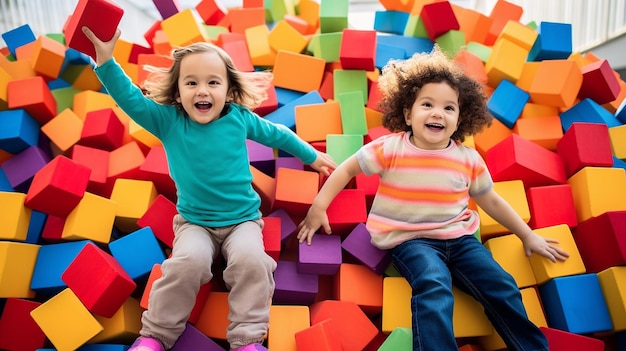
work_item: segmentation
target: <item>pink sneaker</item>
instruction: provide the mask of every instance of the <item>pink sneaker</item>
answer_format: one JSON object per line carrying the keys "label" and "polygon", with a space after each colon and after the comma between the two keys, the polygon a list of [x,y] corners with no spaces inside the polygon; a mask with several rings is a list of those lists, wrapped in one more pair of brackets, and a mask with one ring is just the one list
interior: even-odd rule
{"label": "pink sneaker", "polygon": [[163,345],[156,339],[148,337],[143,337],[143,336],[136,339],[135,341],[127,351],[165,351]]}
{"label": "pink sneaker", "polygon": [[251,344],[243,346],[233,349],[230,350],[232,351],[269,351],[269,350],[260,344],[256,343],[252,344]]}

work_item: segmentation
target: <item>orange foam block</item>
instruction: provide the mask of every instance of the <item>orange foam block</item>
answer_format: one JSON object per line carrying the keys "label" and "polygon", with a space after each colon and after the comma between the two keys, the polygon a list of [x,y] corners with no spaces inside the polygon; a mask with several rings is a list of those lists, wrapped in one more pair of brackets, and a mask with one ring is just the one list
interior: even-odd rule
{"label": "orange foam block", "polygon": [[87,167],[76,162],[60,154],[48,163],[35,174],[28,190],[25,205],[35,210],[46,213],[62,217],[66,217],[78,204],[82,198],[87,188],[91,170]]}
{"label": "orange foam block", "polygon": [[383,277],[364,265],[358,264],[342,263],[337,273],[334,277],[335,281],[334,285],[335,289],[335,299],[339,301],[344,301],[356,303],[368,316],[373,316],[381,312],[383,301]]}
{"label": "orange foam block", "polygon": [[487,151],[510,136],[513,132],[501,122],[494,118],[492,121],[492,126],[486,127],[480,132],[474,135],[474,142],[475,148],[485,159]]}
{"label": "orange foam block", "polygon": [[300,351],[296,344],[296,340],[295,335],[299,332],[311,326],[310,310],[308,306],[289,305],[272,305],[270,308],[270,317],[268,335],[268,350]]}
{"label": "orange foam block", "polygon": [[45,36],[39,36],[33,45],[30,60],[34,70],[37,74],[49,79],[57,79],[62,70],[65,58],[65,46],[52,38]]}
{"label": "orange foam block", "polygon": [[296,132],[299,137],[308,142],[321,141],[325,141],[328,134],[343,134],[340,104],[335,101],[323,102],[325,103],[299,105],[294,107],[295,123]]}
{"label": "orange foam block", "polygon": [[197,21],[192,9],[187,8],[165,19],[161,23],[161,27],[168,39],[169,44],[174,47],[187,45],[194,42],[208,41],[208,37],[201,24]]}
{"label": "orange foam block", "polygon": [[36,120],[42,125],[45,124],[55,117],[57,113],[57,103],[52,93],[43,77],[38,76],[27,78],[9,81],[7,86],[8,94],[8,105],[9,109],[24,109]]}
{"label": "orange foam block", "polygon": [[229,9],[228,13],[230,17],[231,22],[230,31],[234,33],[244,33],[248,29],[253,27],[265,25],[265,12],[266,10],[262,7],[240,7],[238,8],[233,8]]}
{"label": "orange foam block", "polygon": [[485,63],[485,72],[487,73],[489,86],[496,88],[503,79],[515,83],[521,76],[529,51],[516,43],[506,38],[501,38],[494,43],[491,54]]}
{"label": "orange foam block", "polygon": [[491,18],[475,10],[452,4],[453,10],[459,24],[459,30],[465,33],[465,38],[467,43],[471,42],[482,43],[485,41],[492,22]]}
{"label": "orange foam block", "polygon": [[67,151],[78,142],[80,141],[82,132],[84,125],[83,121],[69,108],[66,108],[58,114],[43,126],[41,126],[41,131],[63,152]]}
{"label": "orange foam block", "polygon": [[227,10],[222,7],[218,1],[214,0],[201,0],[195,7],[196,11],[205,24],[210,25],[214,25],[220,22],[226,15]]}
{"label": "orange foam block", "polygon": [[228,317],[229,312],[228,297],[228,292],[211,291],[207,296],[203,307],[198,316],[195,326],[200,332],[209,337],[224,340],[226,339],[226,330],[229,324]]}
{"label": "orange foam block", "polygon": [[302,54],[283,51],[279,51],[276,55],[273,72],[274,76],[274,85],[277,87],[294,90],[307,93],[320,87],[326,63],[325,60],[311,56]]}
{"label": "orange foam block", "polygon": [[275,197],[276,183],[276,179],[264,173],[255,167],[250,165],[250,169],[253,177],[252,185],[255,190],[261,198],[261,207],[260,209],[263,214],[267,214],[270,212],[274,202]]}
{"label": "orange foam block", "polygon": [[551,151],[557,151],[557,145],[559,141],[563,136],[563,133],[560,116],[556,115],[531,118],[533,117],[522,118],[518,118],[513,128],[513,132],[523,138]]}
{"label": "orange foam block", "polygon": [[509,21],[519,21],[521,19],[523,12],[523,7],[508,1],[496,1],[489,15],[492,22],[484,42],[482,43],[488,45],[493,45],[498,36]]}
{"label": "orange foam block", "polygon": [[534,103],[557,107],[571,107],[575,102],[583,82],[583,76],[581,70],[574,61],[568,60],[556,60],[544,60],[539,63],[535,77],[528,90],[531,97],[531,101]]}
{"label": "orange foam block", "polygon": [[133,141],[123,145],[120,147],[110,152],[109,164],[107,176],[107,180],[112,186],[118,178],[136,179],[140,179],[140,168],[145,161],[145,156],[137,142]]}
{"label": "orange foam block", "polygon": [[110,40],[113,36],[124,13],[123,9],[118,6],[113,2],[108,0],[79,0],[73,13],[69,18],[64,28],[64,34],[67,42],[67,46],[90,56],[95,59],[96,55],[95,50],[93,45],[82,32],[82,27],[85,26],[89,27],[97,37],[104,41]]}
{"label": "orange foam block", "polygon": [[305,215],[312,203],[319,190],[320,177],[318,173],[314,172],[284,168],[279,168],[276,172],[276,185],[274,199],[273,208],[283,208],[292,215]]}
{"label": "orange foam block", "polygon": [[283,20],[279,20],[270,32],[268,39],[270,47],[275,51],[283,50],[296,53],[301,53],[306,47],[308,43],[308,39],[287,22]]}
{"label": "orange foam block", "polygon": [[378,334],[378,329],[356,303],[347,301],[326,300],[316,302],[310,306],[311,326],[328,319],[332,320],[336,327],[335,330],[339,336],[343,350],[348,351],[352,351],[363,350]]}

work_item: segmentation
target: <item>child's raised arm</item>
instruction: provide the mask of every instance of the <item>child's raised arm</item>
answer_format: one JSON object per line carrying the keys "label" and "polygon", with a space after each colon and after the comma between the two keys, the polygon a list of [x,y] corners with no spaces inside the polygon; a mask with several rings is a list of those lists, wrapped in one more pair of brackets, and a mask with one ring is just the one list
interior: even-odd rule
{"label": "child's raised arm", "polygon": [[322,226],[326,233],[330,234],[331,230],[326,212],[329,205],[339,192],[344,189],[350,180],[362,171],[354,154],[338,166],[331,174],[322,187],[313,202],[304,220],[298,226],[299,230],[297,236],[300,243],[306,241],[310,246],[313,235]]}
{"label": "child's raised arm", "polygon": [[112,58],[114,49],[117,42],[121,34],[119,27],[110,41],[104,42],[97,37],[88,27],[84,26],[81,29],[88,39],[93,43],[96,53],[96,64],[99,66],[103,64]]}

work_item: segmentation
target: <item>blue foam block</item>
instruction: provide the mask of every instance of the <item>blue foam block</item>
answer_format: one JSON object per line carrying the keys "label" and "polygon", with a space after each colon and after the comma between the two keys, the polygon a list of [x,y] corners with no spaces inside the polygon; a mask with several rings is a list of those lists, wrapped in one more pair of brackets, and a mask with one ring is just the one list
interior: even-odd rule
{"label": "blue foam block", "polygon": [[610,128],[622,125],[622,123],[612,114],[596,102],[588,98],[585,98],[577,103],[573,106],[560,114],[561,123],[563,131],[566,132],[574,122],[598,123],[605,124]]}
{"label": "blue foam block", "polygon": [[43,245],[40,248],[33,272],[30,288],[40,294],[51,296],[61,291],[67,287],[61,278],[63,273],[78,254],[84,247],[90,241],[86,240],[69,242]]}
{"label": "blue foam block", "polygon": [[578,334],[586,334],[598,332],[607,332],[612,330],[613,326],[608,309],[598,278],[596,274],[581,274],[579,275],[559,277],[553,279],[543,285],[539,286],[539,291],[548,323],[550,327]]}
{"label": "blue foam block", "polygon": [[0,111],[0,148],[11,154],[16,154],[28,148],[28,147],[37,145],[39,138],[40,126],[36,120],[27,112],[23,109],[10,110]]}
{"label": "blue foam block", "polygon": [[530,94],[515,85],[507,80],[502,80],[493,92],[487,103],[487,106],[490,113],[511,130],[521,114],[526,104],[530,98]]}
{"label": "blue foam block", "polygon": [[146,279],[149,275],[152,269],[155,264],[161,264],[166,258],[164,253],[158,242],[158,241],[150,227],[145,227],[129,234],[109,243],[108,246],[112,256],[116,259],[134,281]]}

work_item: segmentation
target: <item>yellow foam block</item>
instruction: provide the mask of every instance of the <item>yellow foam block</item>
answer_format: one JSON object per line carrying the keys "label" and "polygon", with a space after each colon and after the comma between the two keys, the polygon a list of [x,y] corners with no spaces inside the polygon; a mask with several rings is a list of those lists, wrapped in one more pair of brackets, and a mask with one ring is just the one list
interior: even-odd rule
{"label": "yellow foam block", "polygon": [[133,137],[133,139],[150,148],[157,146],[161,146],[162,145],[160,140],[152,134],[132,120],[128,121],[128,130],[129,134]]}
{"label": "yellow foam block", "polygon": [[68,150],[81,139],[81,135],[84,124],[84,121],[79,118],[71,109],[67,108],[41,127],[41,130],[61,151],[65,152]]}
{"label": "yellow foam block", "polygon": [[536,281],[529,258],[525,254],[521,240],[515,234],[509,234],[489,239],[485,243],[485,247],[490,250],[494,258],[507,272],[511,274],[517,283],[518,287],[523,288],[535,285]]}
{"label": "yellow foam block", "polygon": [[89,341],[90,344],[120,342],[131,344],[135,338],[139,336],[139,332],[141,328],[141,315],[145,309],[140,307],[139,301],[133,298],[129,298],[124,303],[111,318],[106,318],[101,316],[95,315],[96,320],[102,325],[103,330]]}
{"label": "yellow foam block", "polygon": [[283,50],[297,53],[301,53],[305,49],[308,44],[308,39],[293,27],[285,20],[279,20],[269,34],[268,38],[270,47],[275,51]]}
{"label": "yellow foam block", "polygon": [[553,244],[564,250],[569,254],[569,258],[563,262],[559,261],[554,263],[547,258],[535,253],[529,258],[538,284],[542,284],[553,278],[558,277],[567,276],[585,273],[586,269],[583,262],[571,232],[569,226],[565,224],[560,225],[546,227],[534,230],[536,234],[546,238],[557,240],[559,244]]}
{"label": "yellow foam block", "polygon": [[27,237],[29,224],[32,212],[30,208],[24,206],[26,194],[17,192],[0,192],[0,224],[0,239],[24,241]]}
{"label": "yellow foam block", "polygon": [[613,325],[613,331],[626,331],[626,266],[615,266],[602,271],[597,274],[602,291],[607,304]]}
{"label": "yellow foam block", "polygon": [[0,67],[0,110],[4,110],[8,108],[8,85],[9,81],[13,80],[12,76],[7,72],[4,68]]}
{"label": "yellow foam block", "polygon": [[113,53],[113,57],[115,58],[118,63],[125,63],[129,61],[133,47],[133,43],[126,40],[120,38],[116,43]]}
{"label": "yellow foam block", "polygon": [[[410,286],[404,277],[385,277],[383,280],[383,298],[382,321],[381,331],[388,334],[396,328],[411,328],[411,298],[412,294]],[[454,333],[456,338],[483,336],[491,334],[493,330],[492,325],[483,312],[483,307],[475,300],[470,296],[453,286],[454,301],[453,320]]]}
{"label": "yellow foam block", "polygon": [[372,108],[366,107],[365,108],[365,115],[367,128],[369,129],[382,126],[382,116],[383,116],[382,112],[378,111]]}
{"label": "yellow foam block", "polygon": [[383,295],[382,320],[381,331],[385,333],[391,333],[395,328],[404,327],[411,327],[411,310],[410,306],[411,292],[410,286],[404,277],[398,276],[389,276],[383,278]]}
{"label": "yellow foam block", "polygon": [[508,20],[499,34],[496,40],[504,38],[518,45],[524,49],[528,51],[532,48],[539,34],[535,30],[528,26],[524,25],[517,21]]}
{"label": "yellow foam block", "polygon": [[270,32],[266,25],[258,25],[245,29],[244,34],[250,56],[251,63],[255,66],[274,66],[277,55],[276,51],[272,49],[269,39]]}
{"label": "yellow foam block", "polygon": [[328,134],[343,134],[340,104],[336,101],[322,103],[301,105],[294,108],[295,120],[295,127],[297,135],[304,140],[308,142],[321,141],[325,141]]}
{"label": "yellow foam block", "polygon": [[85,191],[82,199],[66,218],[61,237],[67,240],[91,240],[98,243],[107,244],[110,242],[111,234],[116,217],[117,209],[117,205],[115,201]]}
{"label": "yellow foam block", "polygon": [[[512,180],[510,181],[494,182],[494,190],[507,202],[512,206],[514,210],[527,224],[530,219],[530,212],[523,183],[521,180]],[[481,209],[483,208],[478,207],[478,211],[480,216],[480,231],[483,242],[494,234],[510,233],[511,232]]]}
{"label": "yellow foam block", "polygon": [[74,97],[72,109],[77,116],[84,122],[86,118],[86,114],[91,111],[93,111],[108,108],[112,108],[116,106],[116,104],[112,97],[108,94],[100,92],[87,90],[78,93],[74,95]]}
{"label": "yellow foam block", "polygon": [[585,167],[579,171],[568,179],[568,183],[571,187],[578,220],[579,223],[609,211],[617,211],[626,210],[626,178],[624,169],[620,168],[600,167]]}
{"label": "yellow foam block", "polygon": [[308,306],[271,305],[270,308],[270,325],[267,338],[269,350],[294,351],[298,351],[295,339],[295,334],[300,331],[310,327],[310,312]]}
{"label": "yellow foam block", "polygon": [[115,202],[117,206],[115,222],[115,226],[119,229],[125,232],[131,232],[138,229],[137,220],[143,216],[158,195],[155,185],[152,181],[119,178],[115,180],[110,199]]}
{"label": "yellow foam block", "polygon": [[35,297],[35,292],[30,289],[30,285],[38,255],[40,245],[4,241],[0,241],[0,298],[31,298]]}
{"label": "yellow foam block", "polygon": [[72,351],[77,349],[103,330],[102,326],[81,302],[71,289],[67,288],[58,294],[49,299],[29,313],[35,321],[58,351]]}
{"label": "yellow foam block", "polygon": [[65,46],[54,39],[41,35],[37,39],[33,44],[30,60],[33,67],[34,71],[41,75],[51,79],[57,79],[62,69],[65,57]]}
{"label": "yellow foam block", "polygon": [[[547,327],[547,323],[543,309],[536,288],[532,287],[521,289],[520,292],[522,297],[522,301],[528,315],[529,320],[539,327]],[[481,347],[486,351],[506,349],[506,345],[500,335],[493,328],[493,334],[482,337],[478,337],[478,341]]]}
{"label": "yellow foam block", "polygon": [[187,8],[165,19],[161,23],[161,28],[164,31],[170,45],[174,47],[187,45],[196,42],[201,42],[208,41],[209,39],[201,25],[190,8]]}
{"label": "yellow foam block", "polygon": [[616,157],[620,159],[626,159],[626,125],[622,125],[609,128],[609,136],[613,154]]}
{"label": "yellow foam block", "polygon": [[491,53],[485,64],[485,71],[488,77],[488,84],[492,87],[497,87],[500,82],[504,79],[508,80],[514,83],[518,80],[521,75],[524,65],[528,56],[529,51],[508,39],[503,38],[495,42]]}
{"label": "yellow foam block", "polygon": [[211,291],[208,296],[196,322],[195,327],[206,336],[213,338],[224,340],[226,339],[226,330],[229,324],[228,317],[229,312],[228,299],[228,292],[221,292]]}

